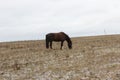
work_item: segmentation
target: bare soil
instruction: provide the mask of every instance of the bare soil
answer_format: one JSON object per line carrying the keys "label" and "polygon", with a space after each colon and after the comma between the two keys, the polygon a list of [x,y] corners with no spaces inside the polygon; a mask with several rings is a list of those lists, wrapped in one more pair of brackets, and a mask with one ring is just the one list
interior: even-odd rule
{"label": "bare soil", "polygon": [[53,48],[55,49],[46,49],[45,46],[45,40],[29,41],[7,42],[1,43],[0,44],[0,80],[120,80],[120,35],[106,35],[104,36],[98,36],[84,37],[72,38],[73,48],[74,49],[69,50],[65,41],[64,46],[62,50],[60,50],[60,43],[56,43],[55,41],[53,44]]}

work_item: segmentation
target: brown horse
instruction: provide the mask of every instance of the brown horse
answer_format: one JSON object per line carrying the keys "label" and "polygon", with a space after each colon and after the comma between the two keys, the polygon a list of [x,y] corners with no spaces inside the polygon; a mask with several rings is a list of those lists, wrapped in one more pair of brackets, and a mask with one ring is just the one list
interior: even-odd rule
{"label": "brown horse", "polygon": [[60,49],[62,49],[63,43],[65,40],[67,41],[69,49],[72,49],[72,42],[68,35],[63,32],[58,32],[60,33],[48,33],[46,36],[46,48],[49,48],[49,43],[50,45],[51,50],[52,48],[52,42],[54,41],[58,42],[61,41],[61,45]]}

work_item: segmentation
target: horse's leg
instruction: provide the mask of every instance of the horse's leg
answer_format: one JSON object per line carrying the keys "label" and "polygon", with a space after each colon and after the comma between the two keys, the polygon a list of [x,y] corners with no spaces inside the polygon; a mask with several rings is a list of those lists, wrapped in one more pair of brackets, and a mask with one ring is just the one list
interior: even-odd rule
{"label": "horse's leg", "polygon": [[52,50],[52,40],[50,43],[50,47]]}
{"label": "horse's leg", "polygon": [[62,51],[63,42],[65,41],[61,41],[61,48],[60,48]]}
{"label": "horse's leg", "polygon": [[48,50],[49,46],[49,41],[46,40],[46,47]]}

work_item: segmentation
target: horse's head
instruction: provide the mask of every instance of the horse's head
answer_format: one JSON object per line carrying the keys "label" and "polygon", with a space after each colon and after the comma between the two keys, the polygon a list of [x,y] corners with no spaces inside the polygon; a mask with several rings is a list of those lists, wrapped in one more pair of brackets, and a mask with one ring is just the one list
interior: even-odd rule
{"label": "horse's head", "polygon": [[70,41],[69,40],[68,45],[69,49],[72,49],[72,42]]}

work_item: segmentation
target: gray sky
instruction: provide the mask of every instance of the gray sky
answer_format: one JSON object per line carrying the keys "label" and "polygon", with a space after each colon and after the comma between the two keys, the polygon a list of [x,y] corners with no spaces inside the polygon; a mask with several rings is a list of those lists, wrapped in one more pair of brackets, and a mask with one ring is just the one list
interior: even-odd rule
{"label": "gray sky", "polygon": [[27,40],[44,39],[46,34],[50,32],[58,32],[63,31],[67,33],[70,37],[81,36],[97,35],[101,35],[104,34],[104,30],[105,30],[107,34],[120,34],[120,0],[0,0],[0,41],[8,41],[23,40]]}

